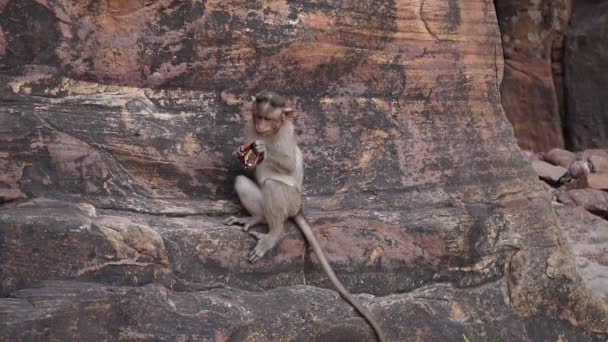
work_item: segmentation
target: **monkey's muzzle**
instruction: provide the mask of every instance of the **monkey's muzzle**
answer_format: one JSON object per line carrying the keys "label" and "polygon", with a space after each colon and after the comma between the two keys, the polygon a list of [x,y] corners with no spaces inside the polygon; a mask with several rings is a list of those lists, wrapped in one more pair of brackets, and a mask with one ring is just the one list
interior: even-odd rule
{"label": "monkey's muzzle", "polygon": [[244,146],[239,147],[236,154],[237,158],[240,162],[243,165],[247,168],[251,168],[257,166],[262,162],[264,158],[264,154],[256,154],[253,141],[251,144]]}

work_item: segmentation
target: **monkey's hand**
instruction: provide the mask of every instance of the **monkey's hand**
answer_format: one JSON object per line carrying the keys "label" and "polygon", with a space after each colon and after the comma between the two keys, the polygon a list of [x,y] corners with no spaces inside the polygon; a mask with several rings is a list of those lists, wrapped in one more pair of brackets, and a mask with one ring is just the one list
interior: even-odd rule
{"label": "monkey's hand", "polygon": [[265,143],[261,140],[255,140],[253,148],[254,148],[254,152],[259,155],[263,154],[267,154],[267,147]]}
{"label": "monkey's hand", "polygon": [[233,151],[232,156],[236,158],[238,158],[238,157],[242,152],[242,147],[239,147]]}

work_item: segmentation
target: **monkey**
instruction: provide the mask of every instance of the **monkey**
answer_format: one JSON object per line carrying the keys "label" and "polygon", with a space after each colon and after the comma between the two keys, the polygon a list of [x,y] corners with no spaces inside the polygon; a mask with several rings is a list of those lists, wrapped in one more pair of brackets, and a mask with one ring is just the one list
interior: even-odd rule
{"label": "monkey", "polygon": [[[240,201],[251,216],[243,218],[231,216],[223,222],[228,225],[242,225],[242,229],[257,239],[257,244],[249,254],[249,261],[253,263],[259,260],[278,243],[287,220],[292,219],[300,229],[316,255],[325,273],[343,298],[358,311],[365,320],[369,323],[380,342],[386,341],[383,333],[375,319],[368,310],[359,303],[338,279],[313,233],[310,225],[302,210],[303,178],[303,155],[298,145],[293,122],[295,115],[293,109],[285,106],[285,99],[277,93],[265,90],[251,97],[252,105],[252,115],[245,125],[243,144],[249,144],[256,155],[264,158],[257,158],[258,165],[253,164],[255,182],[243,175],[237,176],[234,185]],[[269,227],[267,235],[249,230],[259,224],[265,224]],[[245,152],[241,146],[236,154]]]}

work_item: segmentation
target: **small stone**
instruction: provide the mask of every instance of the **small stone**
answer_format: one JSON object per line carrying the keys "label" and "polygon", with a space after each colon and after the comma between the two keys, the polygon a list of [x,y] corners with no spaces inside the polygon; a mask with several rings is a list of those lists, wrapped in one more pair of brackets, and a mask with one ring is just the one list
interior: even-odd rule
{"label": "small stone", "polygon": [[568,171],[567,169],[561,166],[556,166],[544,161],[536,160],[532,160],[532,166],[537,175],[542,179],[545,180],[557,183]]}
{"label": "small stone", "polygon": [[575,153],[566,150],[555,148],[548,152],[545,156],[545,160],[555,165],[558,165],[567,168],[577,159]]}

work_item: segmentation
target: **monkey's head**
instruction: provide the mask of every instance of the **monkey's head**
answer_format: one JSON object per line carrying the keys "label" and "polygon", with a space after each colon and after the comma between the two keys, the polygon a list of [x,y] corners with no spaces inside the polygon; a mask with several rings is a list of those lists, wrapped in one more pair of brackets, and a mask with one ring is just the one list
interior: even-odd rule
{"label": "monkey's head", "polygon": [[263,91],[252,97],[253,106],[252,107],[253,122],[257,133],[263,136],[274,135],[283,125],[285,121],[293,119],[294,115],[294,111],[292,108],[286,107],[284,98],[273,92],[267,91]]}

